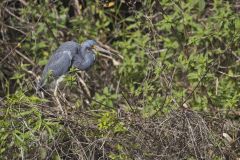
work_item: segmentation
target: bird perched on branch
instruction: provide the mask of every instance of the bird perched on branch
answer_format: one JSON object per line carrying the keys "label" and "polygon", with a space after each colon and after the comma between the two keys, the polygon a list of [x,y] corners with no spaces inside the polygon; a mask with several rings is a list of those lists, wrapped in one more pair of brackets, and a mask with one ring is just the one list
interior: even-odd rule
{"label": "bird perched on branch", "polygon": [[75,67],[81,70],[86,70],[91,67],[94,63],[95,59],[95,52],[93,51],[98,51],[103,52],[108,54],[112,53],[108,51],[99,46],[94,40],[88,40],[84,42],[81,45],[73,41],[69,41],[62,44],[55,52],[50,58],[43,71],[40,79],[37,85],[37,91],[38,91],[44,88],[48,83],[53,82],[54,82],[55,87],[54,91],[54,95],[58,94],[57,93],[57,90],[59,83],[63,78],[64,75],[68,72],[71,67]]}

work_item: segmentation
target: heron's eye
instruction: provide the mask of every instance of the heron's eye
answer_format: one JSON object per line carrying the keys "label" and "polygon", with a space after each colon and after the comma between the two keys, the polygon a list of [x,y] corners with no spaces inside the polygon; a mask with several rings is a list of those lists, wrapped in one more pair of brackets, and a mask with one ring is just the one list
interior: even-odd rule
{"label": "heron's eye", "polygon": [[87,48],[86,51],[89,52],[91,51],[91,48]]}

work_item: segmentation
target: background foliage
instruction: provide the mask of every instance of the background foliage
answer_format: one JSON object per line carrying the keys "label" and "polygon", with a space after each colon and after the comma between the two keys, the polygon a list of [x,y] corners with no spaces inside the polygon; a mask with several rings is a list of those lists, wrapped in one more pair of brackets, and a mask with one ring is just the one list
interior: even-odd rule
{"label": "background foliage", "polygon": [[[239,123],[240,109],[240,51],[239,47],[240,37],[239,1],[209,0],[194,0],[180,1],[176,0],[110,1],[83,1],[71,0],[53,1],[49,0],[28,2],[23,0],[13,1],[3,0],[0,4],[1,9],[0,72],[0,159],[7,159],[34,158],[44,159],[170,159],[235,159],[240,157],[240,127]],[[39,98],[35,93],[36,81],[49,57],[63,41],[72,40],[80,43],[87,39],[95,39],[116,54],[110,57],[98,53],[96,64],[88,72],[77,72],[73,70],[67,77],[59,94],[60,102],[65,112],[61,112],[53,96],[49,95],[44,99]]]}

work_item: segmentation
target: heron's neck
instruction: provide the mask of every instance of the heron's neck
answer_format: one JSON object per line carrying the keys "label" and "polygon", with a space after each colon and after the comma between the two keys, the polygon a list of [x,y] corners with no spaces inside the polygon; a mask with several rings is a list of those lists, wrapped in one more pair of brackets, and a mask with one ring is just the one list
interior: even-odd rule
{"label": "heron's neck", "polygon": [[85,70],[89,68],[93,63],[95,58],[94,56],[95,55],[87,52],[86,51],[87,47],[82,47],[78,49],[80,50],[79,51],[78,56],[77,54],[73,62],[73,66],[79,68],[77,69]]}
{"label": "heron's neck", "polygon": [[82,45],[79,49],[79,52],[81,56],[83,59],[84,61],[88,56],[88,55],[86,51],[87,49],[87,47],[83,46]]}

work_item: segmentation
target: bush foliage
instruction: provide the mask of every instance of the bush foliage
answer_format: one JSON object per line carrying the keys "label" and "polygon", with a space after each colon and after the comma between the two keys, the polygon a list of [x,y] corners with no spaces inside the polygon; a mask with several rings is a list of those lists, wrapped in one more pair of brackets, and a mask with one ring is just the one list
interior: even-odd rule
{"label": "bush foliage", "polygon": [[[240,36],[239,1],[209,0],[191,0],[181,1],[177,0],[109,1],[81,1],[75,0],[69,1],[34,0],[30,2],[23,0],[11,1],[3,0],[0,4],[0,24],[1,28],[0,53],[0,121],[0,159],[119,159],[235,159],[240,157],[240,124],[239,120],[240,112],[239,108],[240,104]],[[58,103],[52,94],[41,99],[36,93],[36,82],[49,58],[59,45],[65,41],[72,40],[80,43],[87,39],[95,39],[115,54],[108,56],[97,53],[97,60],[94,66],[88,72],[80,72],[72,69],[65,79],[58,95]],[[63,113],[59,110],[59,102],[63,109]]]}

